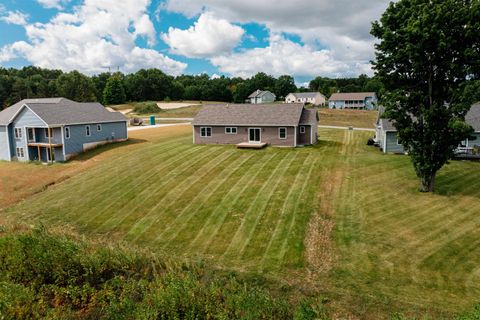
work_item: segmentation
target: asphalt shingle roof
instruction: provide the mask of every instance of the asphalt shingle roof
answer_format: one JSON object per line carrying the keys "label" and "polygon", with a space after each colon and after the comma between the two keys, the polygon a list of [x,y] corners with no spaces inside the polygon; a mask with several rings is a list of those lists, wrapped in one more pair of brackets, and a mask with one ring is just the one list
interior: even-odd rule
{"label": "asphalt shingle roof", "polygon": [[271,126],[296,126],[300,123],[300,119],[304,108],[303,104],[269,104],[261,105],[255,104],[208,105],[202,108],[193,121],[193,125],[217,125],[221,126],[225,125],[250,126],[248,125]]}
{"label": "asphalt shingle roof", "polygon": [[316,109],[304,109],[301,116],[300,120],[300,124],[307,124],[316,125],[318,121],[318,114]]}
{"label": "asphalt shingle roof", "polygon": [[466,115],[465,119],[468,124],[473,127],[473,128],[476,132],[480,132],[480,103],[476,103],[478,104],[474,104]]}
{"label": "asphalt shingle roof", "polygon": [[329,101],[348,101],[352,100],[355,101],[360,100],[364,100],[365,98],[374,96],[376,94],[373,92],[359,92],[357,93],[334,93],[329,99]]}
{"label": "asphalt shingle roof", "polygon": [[50,98],[46,99],[25,99],[6,109],[0,112],[0,125],[8,125],[13,119],[16,113],[20,110],[23,105],[26,105],[46,123],[50,126],[57,125],[69,125],[74,124],[110,122],[123,121],[127,120],[124,115],[118,112],[111,112],[107,110],[99,103],[80,103],[64,98]]}

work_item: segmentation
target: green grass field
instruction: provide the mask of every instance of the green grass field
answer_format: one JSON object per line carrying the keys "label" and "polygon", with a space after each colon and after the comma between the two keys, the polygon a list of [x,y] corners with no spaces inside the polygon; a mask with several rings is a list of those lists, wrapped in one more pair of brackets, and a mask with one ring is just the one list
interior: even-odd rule
{"label": "green grass field", "polygon": [[3,217],[32,224],[42,223],[48,226],[72,226],[84,235],[107,237],[115,241],[121,240],[172,256],[195,260],[202,259],[219,267],[251,274],[261,274],[280,285],[289,285],[308,295],[320,296],[337,317],[384,318],[397,311],[409,315],[449,316],[470,308],[480,300],[480,162],[453,162],[440,171],[438,178],[438,192],[434,195],[417,193],[417,181],[407,156],[384,155],[365,143],[371,133],[341,130],[320,130],[320,143],[314,147],[292,149],[238,150],[231,146],[207,146],[191,145],[191,128],[185,127],[173,136],[159,134],[157,139],[154,132],[164,132],[170,128],[147,130],[151,136],[146,142],[128,146],[125,153],[117,151],[94,166],[2,212]]}

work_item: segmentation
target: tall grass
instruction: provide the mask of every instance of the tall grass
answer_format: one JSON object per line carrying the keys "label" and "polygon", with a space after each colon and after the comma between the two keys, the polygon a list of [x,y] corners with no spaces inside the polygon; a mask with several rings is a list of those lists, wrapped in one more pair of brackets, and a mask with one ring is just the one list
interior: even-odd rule
{"label": "tall grass", "polygon": [[309,304],[302,302],[297,309],[282,297],[274,297],[264,289],[246,281],[239,280],[235,274],[226,274],[210,269],[203,265],[167,262],[147,253],[118,247],[106,247],[77,240],[67,236],[51,234],[42,227],[33,231],[21,232],[6,232],[0,238],[0,314],[2,319],[35,319],[39,318],[62,319],[263,319],[310,319],[318,316]]}

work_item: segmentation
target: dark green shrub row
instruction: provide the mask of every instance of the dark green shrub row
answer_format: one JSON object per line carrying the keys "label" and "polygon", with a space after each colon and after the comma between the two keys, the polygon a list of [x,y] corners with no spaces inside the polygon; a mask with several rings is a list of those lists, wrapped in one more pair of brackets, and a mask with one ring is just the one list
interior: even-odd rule
{"label": "dark green shrub row", "polygon": [[65,236],[53,235],[42,229],[31,232],[17,233],[7,233],[0,237],[0,319],[35,319],[39,318],[58,319],[255,319],[310,319],[317,315],[306,302],[301,302],[298,308],[291,307],[285,299],[272,297],[268,292],[238,279],[232,274],[227,276],[208,269],[201,265],[191,265],[160,262],[155,256],[119,248],[107,248],[73,240]]}

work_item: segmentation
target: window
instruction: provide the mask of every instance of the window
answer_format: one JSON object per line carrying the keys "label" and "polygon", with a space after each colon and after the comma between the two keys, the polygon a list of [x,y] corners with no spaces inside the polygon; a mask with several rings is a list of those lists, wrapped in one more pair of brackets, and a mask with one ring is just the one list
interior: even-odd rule
{"label": "window", "polygon": [[212,128],[210,127],[201,127],[200,129],[200,133],[201,137],[211,137],[212,133]]}
{"label": "window", "polygon": [[70,139],[70,128],[68,127],[66,127],[64,128],[65,132],[65,139]]}
{"label": "window", "polygon": [[15,138],[17,139],[21,139],[23,135],[23,133],[22,128],[15,128],[14,130]]}
{"label": "window", "polygon": [[305,126],[300,126],[300,133],[304,134],[305,132]]}
{"label": "window", "polygon": [[35,141],[35,129],[33,128],[28,128],[27,131],[28,141],[33,142],[31,141]]}
{"label": "window", "polygon": [[397,136],[397,145],[402,145],[402,144],[399,138]]}
{"label": "window", "polygon": [[97,131],[100,132],[102,131],[102,125],[101,124],[97,124]]}
{"label": "window", "polygon": [[90,125],[86,125],[88,126],[85,126],[85,134],[88,138],[89,137],[91,136]]}
{"label": "window", "polygon": [[24,148],[17,147],[16,150],[16,154],[17,158],[23,158],[25,157],[24,152]]}
{"label": "window", "polygon": [[226,127],[225,130],[225,134],[237,134],[237,127]]}
{"label": "window", "polygon": [[50,133],[50,129],[48,128],[46,128],[44,129],[45,133],[45,137],[47,138],[51,138]]}
{"label": "window", "polygon": [[279,129],[279,139],[287,139],[287,129],[284,127],[280,128]]}
{"label": "window", "polygon": [[461,141],[460,146],[460,147],[467,148],[468,146],[468,141],[469,143],[468,139]]}

